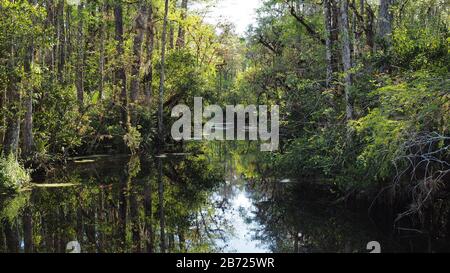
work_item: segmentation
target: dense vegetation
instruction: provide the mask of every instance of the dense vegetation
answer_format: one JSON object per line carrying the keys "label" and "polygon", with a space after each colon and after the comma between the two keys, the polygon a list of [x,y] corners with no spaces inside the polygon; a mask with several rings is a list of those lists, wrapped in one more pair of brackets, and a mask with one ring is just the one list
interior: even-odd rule
{"label": "dense vegetation", "polygon": [[192,105],[194,96],[202,96],[209,104],[278,104],[281,110],[281,146],[279,151],[259,157],[260,163],[270,167],[271,174],[308,182],[317,181],[324,183],[346,200],[355,199],[377,200],[395,208],[400,216],[417,215],[423,224],[427,211],[449,212],[448,187],[450,176],[450,141],[449,26],[448,1],[444,0],[322,0],[265,0],[259,12],[257,24],[248,30],[246,37],[238,37],[228,22],[214,26],[204,23],[201,16],[190,11],[188,1],[142,0],[132,2],[116,0],[76,1],[0,0],[0,135],[2,152],[0,184],[11,183],[5,161],[18,160],[31,168],[40,169],[71,156],[99,153],[139,153],[153,156],[163,151],[180,150],[184,146],[169,139],[170,111],[178,103]]}
{"label": "dense vegetation", "polygon": [[348,198],[368,198],[372,200],[381,191],[388,196],[387,200],[392,207],[398,199],[404,216],[421,212],[430,204],[445,197],[450,172],[449,157],[450,94],[449,89],[449,42],[448,15],[445,1],[323,1],[322,6],[312,1],[289,2],[283,1],[267,1],[260,12],[259,25],[250,32],[250,68],[243,73],[244,82],[252,88],[259,100],[280,104],[283,108],[283,152],[270,156],[270,162],[280,174],[290,174],[297,179],[326,181]]}

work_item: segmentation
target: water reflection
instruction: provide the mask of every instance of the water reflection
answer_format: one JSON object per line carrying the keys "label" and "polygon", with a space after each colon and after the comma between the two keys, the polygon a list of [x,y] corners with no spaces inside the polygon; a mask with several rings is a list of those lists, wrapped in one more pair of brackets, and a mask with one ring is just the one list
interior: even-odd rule
{"label": "water reflection", "polygon": [[71,241],[79,241],[82,252],[97,253],[128,252],[144,252],[148,253],[167,252],[171,253],[200,252],[367,252],[366,245],[369,241],[380,241],[383,251],[410,251],[395,240],[380,233],[371,222],[322,201],[322,197],[299,181],[285,178],[272,178],[262,172],[263,168],[254,162],[258,156],[244,149],[238,152],[225,145],[204,153],[171,154],[150,159],[131,157],[97,158],[70,164],[39,183],[73,185],[69,187],[38,187],[11,197],[0,196],[0,252],[66,252],[66,244]]}
{"label": "water reflection", "polygon": [[206,158],[201,156],[166,160],[160,158],[153,161],[142,160],[137,157],[105,159],[79,164],[71,164],[67,169],[47,179],[44,183],[72,183],[78,186],[59,188],[36,188],[29,192],[22,193],[14,198],[2,198],[1,201],[0,252],[65,252],[66,244],[70,241],[79,241],[83,252],[201,252],[218,251],[215,238],[210,229],[213,221],[221,221],[215,213],[214,203],[209,202],[209,196],[222,182],[222,170],[206,164]]}
{"label": "water reflection", "polygon": [[369,253],[368,243],[372,241],[379,242],[383,252],[426,252],[435,250],[427,243],[432,241],[429,237],[416,234],[409,234],[405,236],[399,236],[393,233],[394,229],[390,226],[391,232],[383,232],[367,214],[360,214],[349,211],[336,204],[330,203],[331,197],[329,192],[317,189],[321,185],[313,185],[299,181],[292,183],[280,183],[278,178],[250,181],[247,185],[247,190],[257,211],[254,216],[247,214],[248,221],[258,222],[258,228],[254,229],[254,239],[266,246],[271,252],[292,253]]}

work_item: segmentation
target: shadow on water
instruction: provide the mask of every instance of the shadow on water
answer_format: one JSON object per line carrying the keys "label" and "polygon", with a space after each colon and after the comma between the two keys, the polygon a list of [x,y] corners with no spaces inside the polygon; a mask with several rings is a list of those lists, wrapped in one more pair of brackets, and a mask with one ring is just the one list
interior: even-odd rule
{"label": "shadow on water", "polygon": [[[106,157],[74,162],[42,181],[35,181],[41,185],[11,198],[0,197],[0,252],[67,252],[66,247],[69,242],[76,241],[80,244],[82,252],[99,253],[122,252],[182,252],[368,252],[365,247],[369,241],[379,241],[384,251],[410,251],[377,231],[369,220],[319,202],[321,198],[293,181],[283,178],[273,179],[261,178],[251,160],[256,157],[248,152],[228,151],[222,147],[210,153],[175,154],[149,159],[134,157]],[[250,169],[253,174],[251,178],[244,174],[243,169]],[[66,187],[54,187],[62,184]]]}

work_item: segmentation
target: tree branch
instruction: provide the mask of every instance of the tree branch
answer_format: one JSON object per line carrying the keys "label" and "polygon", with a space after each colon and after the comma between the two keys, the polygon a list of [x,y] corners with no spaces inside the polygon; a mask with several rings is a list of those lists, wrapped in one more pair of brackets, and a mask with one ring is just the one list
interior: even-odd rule
{"label": "tree branch", "polygon": [[306,20],[302,15],[297,14],[294,7],[289,5],[291,15],[300,23],[305,27],[309,35],[313,38],[317,40],[322,44],[325,45],[326,43],[325,39],[323,39],[320,35]]}

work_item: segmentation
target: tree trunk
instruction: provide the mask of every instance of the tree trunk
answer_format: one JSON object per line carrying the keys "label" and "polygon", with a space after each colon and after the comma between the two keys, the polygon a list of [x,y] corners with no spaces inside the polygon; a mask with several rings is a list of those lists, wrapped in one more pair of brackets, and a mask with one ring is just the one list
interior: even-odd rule
{"label": "tree trunk", "polygon": [[339,23],[340,11],[339,2],[336,0],[330,0],[331,14],[332,19],[331,20],[331,35],[330,35],[332,50],[332,61],[333,71],[339,71],[341,59],[341,51],[339,47],[340,42],[339,41],[339,31],[340,27]]}
{"label": "tree trunk", "polygon": [[[71,61],[70,60],[70,59],[72,52],[72,35],[71,28],[72,20],[71,22],[72,14],[72,6],[70,5],[66,5],[65,28],[66,26],[66,47],[65,52],[66,50],[65,58],[66,58],[65,62]],[[72,82],[72,78],[71,74],[73,73],[67,73],[66,77],[65,78],[66,82]]]}
{"label": "tree trunk", "polygon": [[351,94],[352,84],[352,74],[351,69],[352,69],[350,37],[349,32],[348,9],[349,5],[348,0],[341,0],[341,19],[342,53],[342,57],[344,77],[345,96],[346,110],[346,120],[349,121],[353,119],[354,117],[353,103]]}
{"label": "tree trunk", "polygon": [[331,0],[324,0],[324,15],[325,19],[326,39],[325,37],[326,45],[326,66],[327,64],[326,73],[326,87],[330,89],[333,78],[333,55],[332,32],[332,11]]}
{"label": "tree trunk", "polygon": [[83,22],[83,14],[84,4],[80,3],[78,6],[78,35],[77,59],[76,72],[76,80],[77,98],[79,106],[80,112],[84,106],[84,45]]}
{"label": "tree trunk", "polygon": [[[355,54],[358,58],[362,56],[363,51],[364,47],[363,35],[365,26],[365,10],[364,8],[365,4],[365,0],[359,0],[359,16],[363,17],[362,18],[362,21],[360,25],[356,24],[357,18],[354,23],[356,30],[354,35],[355,37],[355,46],[356,50]],[[355,6],[354,16],[356,17],[356,8]],[[356,5],[354,0],[352,4]]]}
{"label": "tree trunk", "polygon": [[19,77],[14,70],[15,68],[15,52],[14,41],[11,50],[11,56],[9,64],[9,68],[7,90],[7,100],[8,112],[6,115],[6,129],[3,147],[4,156],[8,156],[12,154],[17,157],[18,146],[19,142],[20,126],[20,118],[21,98],[19,90],[17,85],[19,81]]}
{"label": "tree trunk", "polygon": [[160,74],[159,97],[159,106],[158,127],[158,131],[160,139],[159,147],[163,143],[164,139],[163,130],[164,132],[163,115],[164,92],[165,72],[165,53],[166,45],[167,25],[167,21],[169,5],[169,0],[165,0],[165,7],[163,25],[161,45],[161,65]]}
{"label": "tree trunk", "polygon": [[103,3],[101,14],[100,38],[100,50],[99,71],[99,96],[100,100],[103,100],[104,94],[104,86],[105,74],[104,70],[105,66],[105,48],[106,28],[106,24],[105,20],[106,20],[105,14],[107,9],[107,4]]}
{"label": "tree trunk", "polygon": [[[23,132],[23,141],[24,139],[23,146],[24,147],[23,152],[24,156],[26,157],[30,156],[33,151],[33,145],[34,141],[33,136],[33,89],[32,87],[28,87],[27,92],[25,103],[25,116]],[[26,67],[25,72],[29,75],[30,71]]]}
{"label": "tree trunk", "polygon": [[373,50],[375,46],[374,29],[374,15],[373,11],[370,7],[370,6],[366,4],[365,7],[366,15],[367,13],[365,24],[366,46],[367,45],[371,51]]}
{"label": "tree trunk", "polygon": [[172,50],[174,47],[174,36],[175,32],[173,22],[170,23],[169,32],[169,48]]}
{"label": "tree trunk", "polygon": [[392,33],[392,15],[390,11],[390,8],[393,2],[393,0],[380,0],[379,19],[379,34],[381,41],[385,44],[381,46],[388,46],[390,42],[390,36]]}
{"label": "tree trunk", "polygon": [[[30,156],[33,150],[33,117],[33,87],[28,85],[26,93],[25,106],[24,104],[25,110],[25,116],[23,132],[23,155],[26,157]],[[24,71],[28,78],[32,78],[31,64],[33,63],[34,49],[33,41],[32,41],[27,50],[24,62]],[[30,1],[31,5],[35,3],[35,1]]]}
{"label": "tree trunk", "polygon": [[[178,48],[183,48],[185,45],[185,30],[183,25],[181,23],[179,26],[177,40],[176,44]],[[181,5],[182,12],[181,15],[182,23],[186,20],[187,16],[187,12],[188,0],[182,0]]]}
{"label": "tree trunk", "polygon": [[61,84],[62,81],[63,83],[64,77],[64,73],[65,59],[66,61],[65,54],[65,41],[66,41],[65,37],[64,16],[64,0],[59,0],[58,4],[57,5],[57,15],[58,37],[58,78]]}
{"label": "tree trunk", "polygon": [[[3,143],[5,135],[5,132],[3,128],[6,128],[6,115],[5,111],[2,111],[0,114],[1,123],[0,136],[0,142]],[[6,100],[7,93],[6,90],[0,90],[0,109],[5,109],[3,108],[6,107],[7,98]]]}
{"label": "tree trunk", "polygon": [[153,70],[153,65],[152,58],[153,60],[154,42],[154,33],[153,12],[153,8],[151,2],[148,9],[147,26],[147,63],[148,67],[145,74],[143,79],[145,87],[145,104],[151,111],[151,97],[152,92]]}
{"label": "tree trunk", "polygon": [[[380,0],[379,19],[379,26],[378,24],[379,32],[379,48],[385,51],[389,48],[391,44],[392,24],[392,15],[390,11],[390,8],[394,0]],[[380,71],[385,73],[388,69],[388,65],[385,60],[381,65]]]}
{"label": "tree trunk", "polygon": [[133,104],[137,100],[139,91],[139,74],[141,63],[141,48],[143,39],[144,31],[146,27],[146,17],[147,7],[145,1],[141,1],[139,11],[137,16],[135,20],[135,33],[133,47],[133,61],[131,71],[131,75],[132,79],[131,80],[130,100]]}
{"label": "tree trunk", "polygon": [[114,10],[115,20],[115,39],[117,43],[116,51],[118,55],[119,63],[115,73],[116,80],[116,84],[121,88],[120,98],[121,104],[121,113],[122,125],[125,131],[125,132],[129,132],[130,122],[128,107],[128,101],[126,81],[126,75],[123,60],[124,51],[123,46],[124,42],[123,35],[123,17],[122,2],[123,1],[119,0],[115,2]]}

